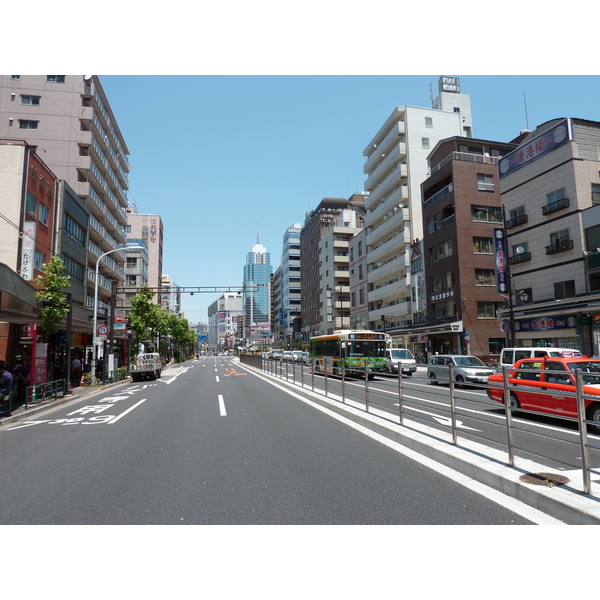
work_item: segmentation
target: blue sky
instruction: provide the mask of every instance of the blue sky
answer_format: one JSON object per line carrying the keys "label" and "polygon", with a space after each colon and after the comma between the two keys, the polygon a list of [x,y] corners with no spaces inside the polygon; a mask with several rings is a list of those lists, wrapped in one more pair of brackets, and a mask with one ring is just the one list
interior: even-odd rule
{"label": "blue sky", "polygon": [[[431,106],[430,84],[436,97],[438,75],[363,76],[231,76],[111,76],[99,75],[130,152],[130,200],[134,200],[140,213],[160,214],[164,224],[164,270],[179,286],[240,286],[246,256],[258,237],[270,253],[274,270],[280,263],[283,231],[294,222],[303,222],[306,212],[316,207],[323,197],[346,197],[364,188],[363,150],[397,105]],[[471,96],[474,137],[508,142],[528,125],[530,129],[552,118],[569,117],[600,120],[600,76],[483,76],[443,72],[461,79],[461,91]],[[207,307],[220,295],[197,294],[182,296],[182,307],[189,322],[207,321]]]}

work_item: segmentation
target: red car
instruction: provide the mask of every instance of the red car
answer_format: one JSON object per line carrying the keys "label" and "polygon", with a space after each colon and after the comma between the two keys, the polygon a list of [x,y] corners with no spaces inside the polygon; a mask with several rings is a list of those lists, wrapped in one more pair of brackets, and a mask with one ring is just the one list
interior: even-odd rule
{"label": "red car", "polygon": [[[574,370],[581,369],[587,420],[599,422],[588,426],[595,433],[600,433],[600,359],[543,357],[523,359],[516,362],[508,372],[511,408],[515,410],[521,408],[562,416],[577,417],[577,408]],[[503,374],[501,373],[489,376],[487,392],[490,398],[504,404]]]}

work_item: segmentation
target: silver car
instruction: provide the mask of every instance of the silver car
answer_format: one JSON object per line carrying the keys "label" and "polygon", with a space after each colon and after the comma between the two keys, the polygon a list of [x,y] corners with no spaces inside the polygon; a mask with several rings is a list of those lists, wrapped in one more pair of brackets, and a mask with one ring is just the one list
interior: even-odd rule
{"label": "silver car", "polygon": [[486,383],[489,376],[498,372],[494,369],[487,366],[478,358],[474,356],[464,355],[434,355],[430,359],[427,369],[427,375],[431,384],[444,383],[450,383],[449,375],[450,365],[455,366],[453,370],[455,383],[457,387],[461,387],[466,384],[473,383]]}

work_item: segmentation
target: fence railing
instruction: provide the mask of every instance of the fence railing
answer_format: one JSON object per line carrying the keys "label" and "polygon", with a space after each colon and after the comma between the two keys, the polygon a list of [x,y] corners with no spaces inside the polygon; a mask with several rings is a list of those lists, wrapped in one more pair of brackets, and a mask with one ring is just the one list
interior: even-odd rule
{"label": "fence railing", "polygon": [[[454,366],[449,367],[449,396],[436,391],[433,385],[427,398],[420,399],[411,393],[409,398],[405,391],[402,373],[398,373],[397,397],[398,411],[391,413],[390,418],[397,418],[400,425],[404,425],[408,405],[412,420],[430,424],[431,397],[439,396],[444,399],[436,402],[436,407],[445,418],[438,420],[440,428],[449,430],[453,445],[460,446],[459,435],[471,439],[477,439],[489,445],[506,447],[507,465],[514,466],[516,451],[558,463],[582,472],[584,494],[591,494],[591,475],[600,476],[600,470],[590,467],[590,450],[600,452],[600,446],[593,444],[588,435],[588,428],[600,428],[600,421],[592,420],[585,406],[594,400],[584,393],[584,385],[581,372],[575,371],[576,385],[572,393],[577,402],[577,417],[572,417],[516,407],[510,400],[515,386],[509,382],[509,368],[504,366],[502,386],[504,401],[503,405],[490,398],[472,398],[461,395],[458,404],[456,390],[464,385],[455,383]],[[324,372],[319,373],[319,366],[315,359],[309,359],[307,364],[277,360],[270,360],[257,356],[251,361],[242,361],[265,372],[302,387],[310,387],[312,392],[321,393],[333,400],[330,391],[330,378],[341,381],[341,402],[346,403],[346,375],[343,368],[332,375],[326,362]],[[579,427],[576,441],[566,436],[552,435],[553,428],[534,429],[523,425],[513,418],[517,412],[521,416],[528,415],[548,417],[569,423],[571,428]],[[366,412],[372,412],[375,407],[387,415],[390,407],[377,402],[377,395],[371,392],[368,373],[364,375],[364,407]],[[540,450],[538,441],[543,438],[556,442],[556,457]],[[465,418],[487,424],[488,435],[472,427],[463,427],[461,421]],[[576,447],[576,463],[559,456],[563,444],[569,449]],[[468,387],[488,390],[488,383],[468,382]],[[323,389],[315,389],[315,373],[322,375]],[[535,388],[536,393],[551,395],[556,395],[556,391]],[[497,438],[492,437],[494,428],[498,428],[501,432]],[[522,371],[510,368],[512,374]],[[482,407],[495,409],[482,411]],[[529,446],[524,445],[526,440],[531,442]],[[600,396],[595,400],[600,403]]]}
{"label": "fence railing", "polygon": [[29,408],[29,405],[36,404],[49,399],[56,399],[65,395],[67,390],[66,380],[61,379],[44,383],[35,384],[27,387],[25,393],[25,408]]}

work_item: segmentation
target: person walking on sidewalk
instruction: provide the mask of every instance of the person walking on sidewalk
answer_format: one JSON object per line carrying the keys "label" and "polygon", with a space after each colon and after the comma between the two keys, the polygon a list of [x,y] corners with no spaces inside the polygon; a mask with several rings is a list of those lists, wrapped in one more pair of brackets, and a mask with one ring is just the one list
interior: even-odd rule
{"label": "person walking on sidewalk", "polygon": [[8,371],[5,365],[4,361],[0,361],[0,403],[8,402],[9,396],[13,388],[13,378],[12,374]]}
{"label": "person walking on sidewalk", "polygon": [[81,370],[81,362],[78,356],[75,356],[72,361],[71,380],[72,388],[80,386]]}

